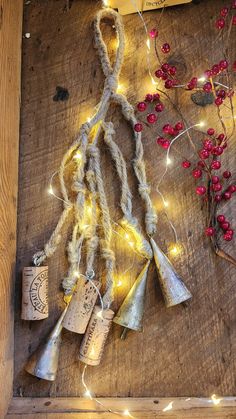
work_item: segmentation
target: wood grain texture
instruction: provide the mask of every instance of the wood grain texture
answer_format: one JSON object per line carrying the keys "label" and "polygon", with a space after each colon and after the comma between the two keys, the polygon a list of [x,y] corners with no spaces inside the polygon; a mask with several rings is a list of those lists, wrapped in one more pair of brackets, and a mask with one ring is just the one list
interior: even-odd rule
{"label": "wood grain texture", "polygon": [[[157,419],[161,418],[170,419],[174,418],[175,419],[235,419],[235,408],[230,409],[226,408],[225,410],[224,408],[219,411],[208,412],[197,409],[193,411],[189,412],[183,411],[177,412],[170,414],[162,413],[164,414],[157,413],[153,413],[135,412],[135,419]],[[98,413],[90,412],[88,413],[77,414],[65,413],[51,413],[47,414],[43,413],[35,414],[29,414],[25,415],[24,419],[81,419],[79,418],[88,419],[117,419],[117,415],[109,413]],[[5,419],[19,419],[21,415],[17,414],[8,414]]]}
{"label": "wood grain texture", "polygon": [[18,175],[19,122],[20,104],[20,84],[21,62],[21,38],[23,3],[21,0],[0,0],[0,49],[1,53],[0,66],[0,93],[1,101],[0,124],[0,228],[0,304],[1,308],[0,347],[0,416],[2,419],[12,393],[13,369],[13,336],[14,316],[13,287],[15,268],[16,244],[17,195]]}
{"label": "wood grain texture", "polygon": [[[222,400],[220,406],[213,406],[211,400],[204,398],[200,399],[194,398],[189,399],[183,398],[142,398],[138,399],[130,398],[122,399],[124,398],[103,398],[99,400],[104,406],[99,405],[93,401],[82,398],[22,398],[13,398],[9,410],[7,418],[14,418],[20,415],[27,418],[30,417],[63,418],[71,417],[80,418],[89,418],[93,419],[100,418],[114,418],[118,416],[107,411],[108,408],[118,413],[121,413],[128,409],[131,415],[136,418],[148,418],[153,419],[158,417],[167,418],[225,418],[236,418],[235,406],[236,398],[230,398]],[[162,411],[172,402],[172,411]]]}
{"label": "wood grain texture", "polygon": [[[22,268],[30,263],[32,255],[48,239],[61,211],[61,203],[47,194],[50,177],[57,170],[62,156],[76,134],[79,126],[92,112],[100,97],[104,80],[98,58],[93,48],[93,34],[91,22],[101,3],[90,0],[75,0],[70,2],[71,8],[66,8],[66,0],[36,0],[25,6],[24,23],[24,32],[30,32],[31,37],[23,42],[23,73],[20,160],[20,186],[19,193],[16,326],[14,395],[49,397],[62,396],[82,396],[84,392],[81,382],[82,366],[77,360],[81,337],[64,330],[58,377],[54,383],[40,381],[24,373],[25,362],[52,327],[63,306],[60,283],[67,269],[64,245],[70,234],[70,229],[65,230],[63,243],[49,263],[49,320],[35,323],[21,322],[20,317],[20,277]],[[236,278],[235,268],[214,256],[207,240],[202,234],[206,221],[199,200],[194,193],[194,181],[180,168],[181,159],[176,156],[176,164],[171,167],[170,173],[163,185],[170,204],[169,215],[178,229],[179,240],[185,244],[186,252],[173,262],[193,294],[193,299],[188,305],[166,309],[161,296],[154,265],[150,266],[143,333],[130,332],[124,342],[120,340],[120,326],[113,326],[101,365],[87,370],[86,379],[90,389],[99,397],[121,397],[208,396],[214,393],[227,396],[235,394],[236,314],[235,310]],[[220,49],[209,47],[215,38],[214,23],[214,17],[224,2],[220,0],[202,2],[168,9],[164,13],[160,33],[160,43],[170,39],[172,46],[171,61],[181,67],[181,76],[185,81],[193,74],[200,75],[209,66],[222,58]],[[134,105],[144,94],[153,89],[146,73],[146,61],[142,25],[137,15],[124,17],[127,45],[124,64],[121,75],[121,82],[127,89],[127,96]],[[130,129],[123,120],[118,109],[112,107],[110,113],[117,132],[116,138],[128,163],[129,179],[134,198],[134,213],[143,224],[144,208],[139,198],[131,164],[134,152]],[[163,169],[164,153],[156,144],[157,128],[149,128],[143,139],[148,179],[154,187]],[[115,242],[118,255],[117,270],[121,277],[126,268],[133,267],[125,276],[125,285],[117,289],[116,310],[144,263]],[[105,184],[113,219],[118,220],[121,216],[119,205],[120,188],[107,150],[101,143],[102,155],[102,167],[105,174]],[[194,123],[203,118],[208,121],[209,126],[218,124],[215,112],[208,107],[203,109],[189,105],[189,95],[180,93],[178,100],[189,121]],[[173,236],[164,215],[160,210],[156,239],[165,251]],[[167,109],[160,118],[160,126],[167,122],[174,123],[180,118],[167,105]],[[68,101],[53,101],[57,85],[69,89]],[[161,11],[145,12],[145,17],[148,27],[155,27]],[[104,32],[110,51],[114,53],[112,29],[109,25]],[[226,156],[224,161],[232,172],[235,165],[235,153]],[[187,153],[184,139],[178,146],[181,153]],[[233,203],[227,206],[227,216],[232,219]],[[160,201],[153,188],[153,200],[160,209]],[[155,56],[151,53],[151,67],[154,71],[156,67]],[[231,246],[231,250],[236,257],[236,246]],[[96,271],[101,272],[102,264]],[[231,143],[235,147],[235,137]]]}

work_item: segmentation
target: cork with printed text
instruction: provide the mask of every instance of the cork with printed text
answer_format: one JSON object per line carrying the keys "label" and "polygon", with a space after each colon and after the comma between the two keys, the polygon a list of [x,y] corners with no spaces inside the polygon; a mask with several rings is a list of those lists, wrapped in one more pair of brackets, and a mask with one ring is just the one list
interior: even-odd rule
{"label": "cork with printed text", "polygon": [[112,322],[114,316],[114,312],[112,310],[108,309],[101,311],[101,306],[95,306],[87,329],[81,344],[79,354],[79,360],[89,365],[99,365],[103,354],[106,341]]}
{"label": "cork with printed text", "polygon": [[48,266],[42,266],[40,267],[26,267],[23,269],[22,282],[22,305],[21,318],[24,320],[40,320],[44,319],[48,317]]}

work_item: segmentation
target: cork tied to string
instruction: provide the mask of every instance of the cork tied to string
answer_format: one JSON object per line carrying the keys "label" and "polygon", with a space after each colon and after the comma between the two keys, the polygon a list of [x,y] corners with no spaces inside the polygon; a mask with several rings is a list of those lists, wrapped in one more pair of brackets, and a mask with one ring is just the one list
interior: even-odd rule
{"label": "cork tied to string", "polygon": [[[132,127],[135,144],[135,156],[133,160],[134,171],[138,182],[138,189],[146,210],[145,219],[146,233],[151,238],[156,233],[157,215],[150,196],[150,188],[147,182],[141,133],[134,130],[134,126],[137,122],[133,108],[124,95],[117,93],[118,80],[124,56],[125,41],[122,21],[118,13],[111,9],[102,9],[97,14],[94,25],[95,37],[95,43],[105,77],[103,92],[95,113],[91,119],[82,125],[76,138],[63,157],[59,170],[60,187],[65,207],[57,225],[48,242],[44,247],[43,251],[36,253],[33,258],[35,265],[39,265],[48,257],[52,256],[60,242],[62,228],[73,207],[74,219],[72,238],[68,245],[68,255],[69,267],[67,275],[64,279],[62,285],[66,295],[72,295],[73,291],[78,280],[78,275],[81,255],[81,248],[86,240],[86,275],[89,280],[94,276],[94,259],[99,244],[100,246],[101,254],[105,261],[106,271],[106,281],[103,299],[104,307],[109,308],[113,301],[113,274],[115,262],[115,256],[111,246],[112,231],[110,214],[105,191],[100,161],[100,152],[98,146],[98,140],[103,132],[103,139],[110,151],[121,185],[121,191],[120,206],[123,213],[122,225],[125,230],[134,236],[139,254],[150,260],[153,255],[153,241],[151,241],[152,246],[143,236],[136,219],[132,214],[132,198],[128,183],[126,163],[119,147],[114,141],[115,131],[112,123],[105,120],[110,104],[114,103],[120,106],[122,114]],[[114,22],[118,43],[114,64],[112,67],[108,54],[107,47],[103,39],[100,26],[102,18],[111,18]],[[80,158],[77,164],[70,182],[65,181],[65,171],[68,164],[79,150]],[[89,193],[93,222],[84,223],[86,212],[86,197]],[[72,201],[70,197],[73,190],[77,197]],[[101,231],[98,236],[98,222],[101,222]],[[98,206],[100,210],[99,219],[96,210]]]}
{"label": "cork tied to string", "polygon": [[[160,250],[152,238],[156,231],[157,216],[152,203],[149,186],[147,182],[141,133],[136,132],[134,127],[137,122],[133,108],[125,96],[117,92],[118,80],[124,57],[125,40],[122,20],[118,13],[111,9],[105,8],[97,13],[94,25],[95,43],[105,77],[104,87],[100,101],[96,107],[96,111],[90,120],[81,125],[78,134],[63,156],[58,172],[59,186],[64,208],[55,228],[44,248],[33,256],[33,262],[37,270],[43,262],[54,254],[61,241],[63,226],[72,224],[72,235],[67,245],[68,271],[62,282],[65,295],[66,307],[56,326],[56,338],[54,331],[46,347],[54,348],[54,339],[59,344],[62,326],[77,333],[85,333],[81,346],[79,359],[90,365],[98,365],[101,359],[105,343],[114,315],[111,308],[114,298],[114,281],[115,255],[111,247],[112,235],[112,223],[104,185],[104,177],[102,172],[98,142],[100,136],[109,149],[120,183],[120,206],[123,216],[120,223],[123,229],[133,236],[138,254],[148,260],[114,320],[118,324],[137,330],[141,329],[147,274],[150,260],[154,256],[159,273],[161,286],[168,307],[189,299],[191,295],[165,256]],[[145,226],[150,242],[143,237],[137,220],[132,214],[132,197],[128,182],[126,162],[119,147],[115,141],[115,130],[112,123],[105,120],[111,102],[119,106],[124,117],[132,127],[135,144],[135,156],[133,160],[134,172],[138,182],[138,189],[145,206]],[[107,47],[103,39],[100,26],[103,18],[111,18],[114,22],[118,43],[114,64],[112,67],[108,54]],[[101,279],[96,277],[94,265],[98,247],[105,262],[105,280],[103,297],[100,292]],[[38,291],[40,287],[39,279],[47,278],[46,273],[25,271],[27,289],[32,289],[29,278],[35,281]],[[86,264],[85,275],[81,273],[80,267],[83,244],[86,250]],[[47,316],[47,294],[45,290],[45,306],[39,305],[44,312],[40,316]],[[55,361],[52,368],[57,367],[58,348],[51,358]],[[35,362],[30,370],[35,375],[39,375]],[[69,164],[73,167],[71,176],[66,176]],[[100,299],[100,305],[95,305],[98,295]],[[26,306],[30,298],[24,300]],[[91,213],[88,213],[88,202]]]}
{"label": "cork tied to string", "polygon": [[[103,9],[97,13],[94,26],[95,36],[95,43],[105,77],[104,87],[101,99],[91,120],[82,125],[76,138],[63,157],[59,170],[60,188],[65,207],[57,225],[49,240],[44,247],[43,251],[36,253],[33,258],[34,265],[39,266],[47,258],[51,257],[54,253],[61,240],[61,231],[72,209],[74,214],[74,223],[71,241],[68,245],[68,252],[69,268],[68,273],[62,284],[66,294],[71,295],[78,279],[74,274],[79,268],[81,248],[85,239],[87,243],[87,267],[86,272],[93,272],[94,257],[99,241],[102,254],[106,264],[106,286],[103,298],[105,307],[109,307],[113,300],[113,274],[115,258],[111,246],[111,238],[112,232],[110,215],[105,192],[100,162],[100,154],[97,144],[100,133],[104,131],[104,140],[109,146],[121,183],[121,206],[124,216],[122,222],[129,226],[129,231],[141,237],[139,247],[140,254],[150,259],[153,255],[149,242],[142,237],[137,221],[132,215],[131,194],[128,185],[125,161],[119,148],[111,138],[115,134],[112,123],[106,123],[105,119],[110,103],[114,102],[120,106],[123,114],[129,123],[134,127],[136,121],[132,107],[124,95],[117,94],[118,79],[123,61],[125,44],[123,24],[118,13],[111,9]],[[147,213],[146,217],[147,233],[153,235],[156,216],[152,207],[147,184],[143,159],[143,152],[140,134],[134,132],[136,143],[136,156],[134,162],[135,173],[139,181],[141,194],[146,204]],[[101,21],[105,17],[113,19],[118,39],[118,46],[114,66],[110,62],[106,45],[103,40],[100,27]],[[73,174],[73,181],[70,189],[65,179],[65,171],[68,164],[73,158],[79,148],[80,154],[80,159]],[[90,195],[93,218],[93,225],[88,225],[85,231],[83,225],[85,206],[85,196],[88,191]],[[97,235],[97,225],[96,204],[100,206],[103,235],[99,239]],[[89,136],[95,127],[97,132],[89,142]],[[70,197],[72,191],[76,193],[76,198],[73,202]]]}

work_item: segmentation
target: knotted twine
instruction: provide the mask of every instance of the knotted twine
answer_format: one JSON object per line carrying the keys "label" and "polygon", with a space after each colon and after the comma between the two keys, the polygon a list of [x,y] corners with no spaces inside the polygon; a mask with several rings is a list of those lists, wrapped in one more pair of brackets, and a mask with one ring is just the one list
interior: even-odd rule
{"label": "knotted twine", "polygon": [[[110,105],[113,102],[121,106],[121,110],[123,115],[133,128],[135,143],[135,157],[133,163],[134,171],[138,181],[139,193],[145,204],[146,213],[145,218],[146,233],[151,237],[156,231],[157,217],[150,196],[150,188],[147,184],[141,137],[141,133],[135,132],[134,127],[137,122],[133,108],[124,95],[117,93],[118,80],[124,56],[125,41],[124,36],[124,30],[121,18],[118,13],[111,9],[106,8],[99,11],[94,22],[95,42],[105,78],[104,89],[96,112],[90,121],[82,125],[76,138],[63,156],[59,170],[60,188],[64,203],[64,209],[56,227],[49,240],[42,251],[36,253],[33,257],[34,264],[38,266],[47,258],[52,256],[61,240],[61,231],[72,209],[74,213],[74,224],[71,239],[67,246],[69,267],[67,275],[62,284],[66,295],[71,295],[77,280],[75,273],[79,266],[81,255],[81,250],[84,239],[87,241],[86,276],[91,279],[93,275],[93,267],[96,249],[100,240],[101,253],[106,262],[106,282],[103,303],[105,308],[109,308],[113,301],[113,274],[115,259],[114,253],[111,248],[112,231],[110,214],[105,192],[100,160],[100,155],[97,143],[100,133],[104,131],[104,140],[110,150],[121,184],[121,208],[124,215],[124,221],[131,231],[141,235],[136,218],[132,214],[132,196],[128,185],[126,163],[119,148],[113,140],[115,133],[113,124],[105,122],[105,118]],[[100,26],[102,18],[113,18],[118,40],[118,46],[113,68],[109,59],[107,48],[102,36]],[[65,178],[65,171],[68,164],[73,158],[79,148],[81,157],[73,174],[73,181],[70,189],[76,193],[75,203],[70,200]],[[93,223],[84,228],[84,224],[86,195],[89,191]],[[142,236],[140,250],[149,258],[153,257],[149,243]],[[101,212],[101,222],[103,233],[103,237],[99,239],[97,233],[97,202]],[[93,141],[89,141],[89,136],[96,126],[97,131]]]}

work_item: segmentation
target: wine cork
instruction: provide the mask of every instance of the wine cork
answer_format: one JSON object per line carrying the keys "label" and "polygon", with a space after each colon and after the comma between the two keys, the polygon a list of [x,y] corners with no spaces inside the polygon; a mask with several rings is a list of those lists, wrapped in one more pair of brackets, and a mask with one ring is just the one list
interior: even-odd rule
{"label": "wine cork", "polygon": [[81,334],[85,333],[92,312],[98,296],[97,289],[99,290],[101,283],[96,280],[90,281],[80,277],[78,281],[66,314],[62,324],[64,328],[65,328],[73,332]]}
{"label": "wine cork", "polygon": [[44,319],[48,317],[48,266],[43,266],[41,267],[26,267],[23,269],[22,286],[22,307],[21,318],[24,320],[39,320]]}
{"label": "wine cork", "polygon": [[79,356],[79,360],[89,365],[99,365],[101,360],[104,349],[105,344],[112,322],[114,316],[114,312],[112,310],[108,309],[102,311],[100,306],[95,306],[94,310],[91,317],[88,327],[81,344],[80,349]]}

